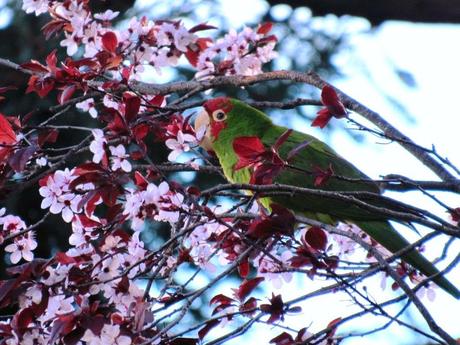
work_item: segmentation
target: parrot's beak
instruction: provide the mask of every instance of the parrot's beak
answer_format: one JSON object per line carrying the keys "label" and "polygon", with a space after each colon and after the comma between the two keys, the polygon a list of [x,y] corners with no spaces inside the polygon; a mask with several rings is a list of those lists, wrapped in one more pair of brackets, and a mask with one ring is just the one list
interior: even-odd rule
{"label": "parrot's beak", "polygon": [[213,151],[212,146],[210,135],[210,129],[209,124],[210,126],[209,114],[204,110],[198,114],[195,120],[195,121],[194,125],[195,133],[199,133],[204,131],[204,134],[199,145],[207,151]]}

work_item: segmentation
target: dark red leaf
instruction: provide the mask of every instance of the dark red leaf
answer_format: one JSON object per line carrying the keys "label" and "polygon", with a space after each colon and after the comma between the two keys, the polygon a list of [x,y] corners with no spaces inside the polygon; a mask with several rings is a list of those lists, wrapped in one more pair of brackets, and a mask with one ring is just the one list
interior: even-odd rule
{"label": "dark red leaf", "polygon": [[4,144],[9,145],[16,143],[17,140],[16,135],[9,121],[0,113],[0,144]]}
{"label": "dark red leaf", "polygon": [[31,60],[30,62],[24,63],[20,65],[20,67],[31,71],[40,73],[44,73],[48,72],[48,69],[43,65],[39,62],[35,60]]}
{"label": "dark red leaf", "polygon": [[260,139],[260,138],[253,136],[249,137],[239,137],[234,139],[233,144],[233,148],[236,154],[239,156],[247,158],[251,158],[260,154],[264,153],[266,149],[265,149],[264,145]]}
{"label": "dark red leaf", "polygon": [[244,281],[237,290],[234,290],[235,294],[235,295],[240,301],[244,301],[248,295],[265,279],[262,277],[258,277],[248,280]]}
{"label": "dark red leaf", "polygon": [[53,74],[56,72],[57,68],[56,69],[57,62],[57,58],[56,54],[57,50],[55,48],[52,52],[47,55],[46,59],[46,63],[49,71],[53,73]]}
{"label": "dark red leaf", "polygon": [[337,324],[343,319],[340,317],[333,320],[328,323],[327,328],[332,328],[332,329],[328,334],[327,333],[328,337],[332,337],[335,333],[337,329]]}
{"label": "dark red leaf", "polygon": [[270,304],[261,304],[260,309],[266,313],[270,313],[270,318],[266,321],[269,323],[273,323],[279,320],[283,320],[284,308],[284,303],[282,299],[281,295],[276,295],[272,294],[272,298],[270,300]]}
{"label": "dark red leaf", "polygon": [[89,228],[98,227],[102,225],[101,223],[90,218],[83,214],[78,214],[76,216],[84,227]]}
{"label": "dark red leaf", "polygon": [[286,141],[291,134],[293,130],[292,129],[288,129],[278,138],[273,146],[274,149],[277,150],[278,150],[281,145]]}
{"label": "dark red leaf", "polygon": [[141,172],[135,171],[134,176],[136,186],[137,186],[143,189],[147,188],[148,183],[147,179],[140,173]]}
{"label": "dark red leaf", "polygon": [[61,315],[53,322],[53,326],[51,332],[48,342],[50,344],[54,344],[60,337],[65,335],[69,333],[73,328],[76,322],[76,319],[74,315]]}
{"label": "dark red leaf", "polygon": [[251,297],[241,305],[240,304],[239,311],[242,312],[247,315],[250,315],[256,312],[255,308],[257,308],[257,299],[253,297]]}
{"label": "dark red leaf", "polygon": [[8,163],[11,167],[11,168],[17,172],[22,172],[24,169],[26,165],[29,160],[37,150],[37,146],[33,145],[28,147],[20,149],[15,151],[14,154],[9,157],[8,162]]}
{"label": "dark red leaf", "polygon": [[337,118],[341,118],[347,116],[347,112],[344,106],[340,100],[334,88],[326,84],[322,89],[321,95],[321,99],[322,103],[326,106],[330,115]]}
{"label": "dark red leaf", "polygon": [[260,25],[257,30],[257,34],[265,35],[269,32],[270,32],[273,26],[273,23],[271,22],[265,22]]}
{"label": "dark red leaf", "polygon": [[248,229],[246,234],[251,237],[256,238],[265,238],[270,237],[274,235],[289,235],[293,233],[294,227],[296,221],[293,213],[284,207],[278,204],[272,203],[270,206],[272,210],[271,214],[268,216],[263,215],[263,216],[254,220],[250,225]]}
{"label": "dark red leaf", "polygon": [[269,344],[282,345],[291,345],[295,344],[295,342],[291,335],[286,332],[284,332],[282,333],[276,337],[270,340]]}
{"label": "dark red leaf", "polygon": [[198,336],[201,341],[209,332],[210,331],[220,323],[219,320],[212,320],[207,322],[206,322],[205,326],[198,331]]}
{"label": "dark red leaf", "polygon": [[238,161],[234,167],[235,171],[255,164],[259,162],[262,156],[266,151],[266,150],[261,140],[257,137],[239,137],[234,139],[233,144],[233,148],[235,152],[238,157]]}
{"label": "dark red leaf", "polygon": [[141,100],[138,96],[131,92],[125,92],[123,95],[123,100],[125,107],[125,113],[124,111],[126,122],[130,123],[136,118],[140,108],[141,102]]}
{"label": "dark red leaf", "polygon": [[108,51],[113,53],[116,49],[118,44],[118,40],[116,34],[113,32],[111,31],[107,31],[102,37],[102,42],[104,49]]}
{"label": "dark red leaf", "polygon": [[44,145],[46,143],[55,143],[58,137],[59,133],[60,132],[56,129],[49,129],[40,131],[38,137],[38,144],[40,147]]}
{"label": "dark red leaf", "polygon": [[313,127],[320,127],[321,129],[325,127],[332,118],[332,116],[327,108],[324,108],[317,112],[318,116],[314,119],[311,125]]}
{"label": "dark red leaf", "polygon": [[71,98],[73,94],[77,89],[78,88],[74,85],[68,85],[59,93],[58,98],[58,102],[59,104],[63,104],[65,103]]}
{"label": "dark red leaf", "polygon": [[458,223],[460,220],[460,207],[456,207],[458,208],[452,209],[449,212],[453,221]]}
{"label": "dark red leaf", "polygon": [[319,167],[315,167],[313,168],[314,182],[314,186],[317,187],[324,186],[322,185],[326,184],[330,177],[332,177],[334,174],[333,170],[331,165],[325,170],[324,170]]}
{"label": "dark red leaf", "polygon": [[29,307],[30,308],[25,308],[16,313],[11,321],[12,328],[20,335],[23,335],[27,330],[27,328],[34,318],[34,314],[32,309]]}
{"label": "dark red leaf", "polygon": [[205,23],[202,23],[195,26],[190,29],[189,30],[190,33],[194,33],[200,31],[208,30],[213,29],[218,29],[217,27],[210,25],[209,25]]}
{"label": "dark red leaf", "polygon": [[214,304],[225,305],[231,305],[235,300],[229,297],[222,294],[218,294],[211,299],[209,303],[210,305]]}
{"label": "dark red leaf", "polygon": [[239,274],[242,278],[246,278],[249,274],[250,268],[249,262],[246,260],[245,260],[238,266],[238,270]]}
{"label": "dark red leaf", "polygon": [[325,232],[319,227],[313,226],[308,229],[305,234],[304,238],[307,243],[312,247],[318,250],[325,250],[327,245],[327,236]]}
{"label": "dark red leaf", "polygon": [[120,191],[117,187],[111,186],[107,186],[99,189],[100,196],[101,196],[103,201],[107,206],[111,207],[115,205],[117,201],[117,197],[120,195]]}
{"label": "dark red leaf", "polygon": [[66,254],[62,252],[57,252],[54,257],[54,260],[59,263],[63,265],[73,264],[76,262],[75,258],[71,257]]}
{"label": "dark red leaf", "polygon": [[150,126],[144,123],[141,124],[137,125],[133,128],[133,130],[134,136],[136,140],[136,141],[140,141],[146,137],[150,130]]}
{"label": "dark red leaf", "polygon": [[193,67],[196,67],[198,63],[199,56],[201,52],[202,51],[196,50],[194,50],[188,47],[185,53],[185,56],[189,62]]}

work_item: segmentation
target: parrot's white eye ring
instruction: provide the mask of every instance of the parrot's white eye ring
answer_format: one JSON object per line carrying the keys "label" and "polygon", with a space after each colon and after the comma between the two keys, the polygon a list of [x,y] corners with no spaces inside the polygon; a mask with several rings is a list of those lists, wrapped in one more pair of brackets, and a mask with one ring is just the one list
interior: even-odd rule
{"label": "parrot's white eye ring", "polygon": [[223,110],[219,109],[217,110],[215,110],[212,114],[213,119],[218,122],[222,122],[222,121],[226,120],[227,116],[225,112]]}

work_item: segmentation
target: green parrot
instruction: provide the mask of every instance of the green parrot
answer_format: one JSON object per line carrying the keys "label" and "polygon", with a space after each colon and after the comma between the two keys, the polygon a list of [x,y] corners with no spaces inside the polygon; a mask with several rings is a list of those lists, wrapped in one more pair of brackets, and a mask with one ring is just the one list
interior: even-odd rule
{"label": "green parrot", "polygon": [[[208,151],[213,151],[218,158],[226,178],[233,183],[250,183],[251,171],[249,167],[236,167],[239,159],[233,147],[235,139],[245,137],[258,137],[267,149],[271,147],[288,129],[274,124],[270,118],[262,112],[238,100],[225,97],[220,97],[204,102],[204,111],[197,115],[194,126],[197,130],[207,126],[206,132],[200,145]],[[285,184],[294,186],[331,191],[348,192],[353,191],[370,192],[380,194],[380,188],[363,173],[324,143],[312,136],[293,130],[278,150],[281,158],[285,160],[289,152],[303,144],[308,143],[288,162],[297,169],[283,169],[273,178],[273,183]],[[373,239],[393,253],[406,247],[411,244],[396,231],[388,221],[388,217],[373,212],[346,201],[324,197],[301,194],[303,195],[265,197],[259,200],[267,209],[271,203],[277,203],[290,209],[294,212],[332,225],[340,221],[356,224]],[[417,251],[413,250],[401,256],[405,261],[427,276],[434,275],[440,271]],[[458,300],[460,297],[460,291],[443,276],[437,276],[433,281]],[[319,170],[324,171],[328,169],[338,176],[348,179],[332,178],[319,186],[315,181],[315,173],[305,173]],[[367,202],[374,204],[370,198]],[[379,206],[375,199],[374,205]]]}

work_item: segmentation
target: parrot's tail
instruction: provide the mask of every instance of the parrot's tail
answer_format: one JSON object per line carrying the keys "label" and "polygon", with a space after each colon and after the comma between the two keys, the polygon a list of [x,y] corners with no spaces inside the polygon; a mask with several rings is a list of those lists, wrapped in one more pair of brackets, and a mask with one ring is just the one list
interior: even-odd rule
{"label": "parrot's tail", "polygon": [[[396,231],[390,223],[386,221],[364,221],[360,222],[353,222],[358,226],[366,233],[376,241],[393,253],[400,251],[410,245],[410,243]],[[439,270],[429,261],[416,250],[412,250],[404,254],[401,257],[404,261],[408,263],[428,277],[439,274]],[[456,286],[455,286],[441,274],[432,279],[436,284],[457,299],[460,299],[460,292]]]}

